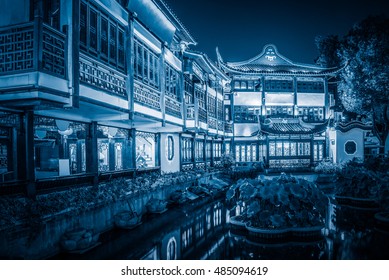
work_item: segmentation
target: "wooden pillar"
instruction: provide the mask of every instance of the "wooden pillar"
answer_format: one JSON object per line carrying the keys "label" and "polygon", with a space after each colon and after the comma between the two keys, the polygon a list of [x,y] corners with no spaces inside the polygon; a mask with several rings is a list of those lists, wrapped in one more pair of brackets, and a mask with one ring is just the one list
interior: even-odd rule
{"label": "wooden pillar", "polygon": [[192,157],[193,169],[196,169],[196,160],[195,155],[196,145],[195,136],[194,134],[193,138],[190,139],[190,140],[192,144],[192,150],[191,148]]}
{"label": "wooden pillar", "polygon": [[41,67],[42,63],[42,51],[43,43],[42,34],[43,12],[43,0],[38,0],[34,2],[34,69],[38,71]]}
{"label": "wooden pillar", "polygon": [[98,184],[98,156],[99,150],[98,152],[97,131],[97,122],[93,121],[93,122],[89,124],[89,128],[87,137],[86,142],[86,172],[92,174],[93,174],[93,184],[96,185]]}
{"label": "wooden pillar", "polygon": [[162,170],[161,164],[161,160],[160,160],[162,155],[160,154],[166,151],[161,149],[161,133],[157,133],[156,135],[155,133],[155,167],[160,166]]}
{"label": "wooden pillar", "polygon": [[297,81],[296,77],[293,77],[293,82],[294,94],[294,98],[293,115],[294,117],[298,117],[299,116],[298,112],[297,97]]}
{"label": "wooden pillar", "polygon": [[9,171],[12,170],[13,172],[13,179],[19,179],[19,172],[18,163],[19,153],[18,144],[19,140],[18,133],[18,129],[15,127],[13,127],[11,131],[12,136],[11,137],[11,144],[10,142],[12,154],[11,159],[12,157],[11,163],[9,163],[9,167],[12,169],[8,169]]}
{"label": "wooden pillar", "polygon": [[127,166],[131,169],[135,169],[136,167],[136,129],[131,129],[130,128],[129,133],[128,143],[130,151],[129,154],[129,166]]}
{"label": "wooden pillar", "polygon": [[[126,85],[127,95],[129,103],[129,110],[130,112],[129,119],[132,120],[134,119],[134,65],[134,50],[133,46],[134,34],[134,15],[130,12],[128,22],[128,27],[126,31],[126,40],[125,47],[127,71],[126,81]],[[133,153],[136,150],[132,150]]]}
{"label": "wooden pillar", "polygon": [[160,73],[160,93],[161,91],[160,103],[162,115],[162,126],[164,127],[166,124],[165,117],[166,117],[165,98],[166,80],[165,61],[164,54],[165,56],[165,49],[166,47],[162,45],[161,49],[162,49],[160,60],[160,65],[159,69]]}
{"label": "wooden pillar", "polygon": [[79,20],[80,16],[80,0],[73,0],[72,4],[72,23],[71,34],[67,34],[68,42],[68,50],[72,52],[70,57],[71,61],[71,65],[68,66],[69,72],[73,74],[70,80],[72,87],[72,95],[70,98],[72,99],[71,103],[74,108],[79,108],[79,86],[80,82],[79,75],[80,77],[79,70],[79,62],[80,48],[79,44],[80,32],[80,24]]}
{"label": "wooden pillar", "polygon": [[19,148],[20,154],[25,156],[19,156],[17,160],[18,160],[19,174],[20,179],[25,180],[27,184],[26,187],[26,193],[28,197],[35,197],[36,193],[35,178],[35,173],[34,150],[34,115],[33,111],[25,111],[21,119],[20,126],[20,137]]}

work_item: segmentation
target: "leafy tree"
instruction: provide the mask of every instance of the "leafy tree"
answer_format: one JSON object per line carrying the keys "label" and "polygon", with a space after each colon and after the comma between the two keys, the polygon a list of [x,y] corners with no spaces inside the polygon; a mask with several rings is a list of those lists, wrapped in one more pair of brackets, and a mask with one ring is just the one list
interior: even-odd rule
{"label": "leafy tree", "polygon": [[317,64],[328,67],[345,65],[339,73],[338,78],[338,97],[341,101],[343,106],[347,111],[362,115],[367,115],[373,117],[381,135],[385,139],[388,133],[389,127],[388,111],[389,101],[389,80],[388,76],[389,68],[389,19],[384,15],[378,16],[371,16],[354,25],[346,35],[339,39],[337,36],[317,37],[316,42],[320,55],[316,61]]}
{"label": "leafy tree", "polygon": [[315,60],[316,64],[317,64],[323,67],[327,67],[330,68],[339,66],[341,64],[341,60],[339,56],[338,55],[338,51],[340,48],[340,41],[338,36],[336,35],[330,35],[328,36],[318,36],[315,38],[315,42],[316,46],[319,51],[319,57]]}

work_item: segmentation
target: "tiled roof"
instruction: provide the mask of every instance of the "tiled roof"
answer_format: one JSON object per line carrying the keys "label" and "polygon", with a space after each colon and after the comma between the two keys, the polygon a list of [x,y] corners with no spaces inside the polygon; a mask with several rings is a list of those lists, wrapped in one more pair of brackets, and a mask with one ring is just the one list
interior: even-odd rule
{"label": "tiled roof", "polygon": [[340,131],[342,132],[346,132],[354,128],[358,128],[364,130],[372,130],[373,127],[372,124],[365,123],[358,121],[352,121],[348,123],[336,123],[335,125],[335,129]]}
{"label": "tiled roof", "polygon": [[217,54],[219,65],[226,73],[249,74],[285,75],[302,76],[320,76],[334,74],[341,69],[337,67],[331,68],[326,68],[311,64],[295,63],[278,53],[277,48],[273,45],[266,45],[263,50],[262,53],[246,61],[238,62],[224,62],[220,54],[217,49]]}
{"label": "tiled roof", "polygon": [[293,120],[274,121],[274,122],[270,120],[266,123],[261,123],[261,131],[265,133],[272,134],[309,134],[320,133],[326,130],[328,124],[326,122],[318,125],[306,124],[301,121],[293,119]]}

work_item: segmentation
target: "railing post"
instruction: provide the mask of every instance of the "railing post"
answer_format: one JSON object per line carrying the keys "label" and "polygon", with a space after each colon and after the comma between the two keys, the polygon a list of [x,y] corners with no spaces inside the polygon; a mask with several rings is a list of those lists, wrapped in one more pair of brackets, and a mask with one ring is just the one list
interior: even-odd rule
{"label": "railing post", "polygon": [[43,11],[43,2],[42,0],[38,0],[36,4],[35,3],[34,18],[34,69],[38,72],[40,68],[41,70],[42,62],[42,48],[43,44],[42,35]]}
{"label": "railing post", "polygon": [[18,168],[19,178],[27,181],[26,189],[26,193],[28,197],[35,197],[36,193],[35,180],[35,175],[34,152],[34,113],[31,111],[26,111],[21,115],[20,122],[20,135],[19,139],[18,144],[19,155],[26,155],[24,156],[18,156],[17,161]]}
{"label": "railing post", "polygon": [[85,172],[93,174],[93,184],[96,185],[98,184],[98,153],[97,132],[97,122],[93,121],[89,126],[86,145],[87,149],[86,166],[87,170]]}

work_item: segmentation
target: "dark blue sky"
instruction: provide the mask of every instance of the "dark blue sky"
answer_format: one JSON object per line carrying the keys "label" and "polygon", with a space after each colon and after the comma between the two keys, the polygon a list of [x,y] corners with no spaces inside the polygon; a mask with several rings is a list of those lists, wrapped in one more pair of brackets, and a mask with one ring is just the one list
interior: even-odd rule
{"label": "dark blue sky", "polygon": [[384,13],[388,16],[389,10],[389,1],[381,0],[356,0],[352,1],[340,0],[307,1],[279,0],[234,0],[165,0],[199,44],[195,49],[206,53],[210,58],[216,59],[215,50],[217,45],[225,61],[239,61],[248,59],[260,53],[264,45],[271,43],[276,45],[279,52],[295,62],[313,63],[318,54],[316,48],[314,40],[316,35],[344,35],[354,24],[371,14],[375,15]]}

